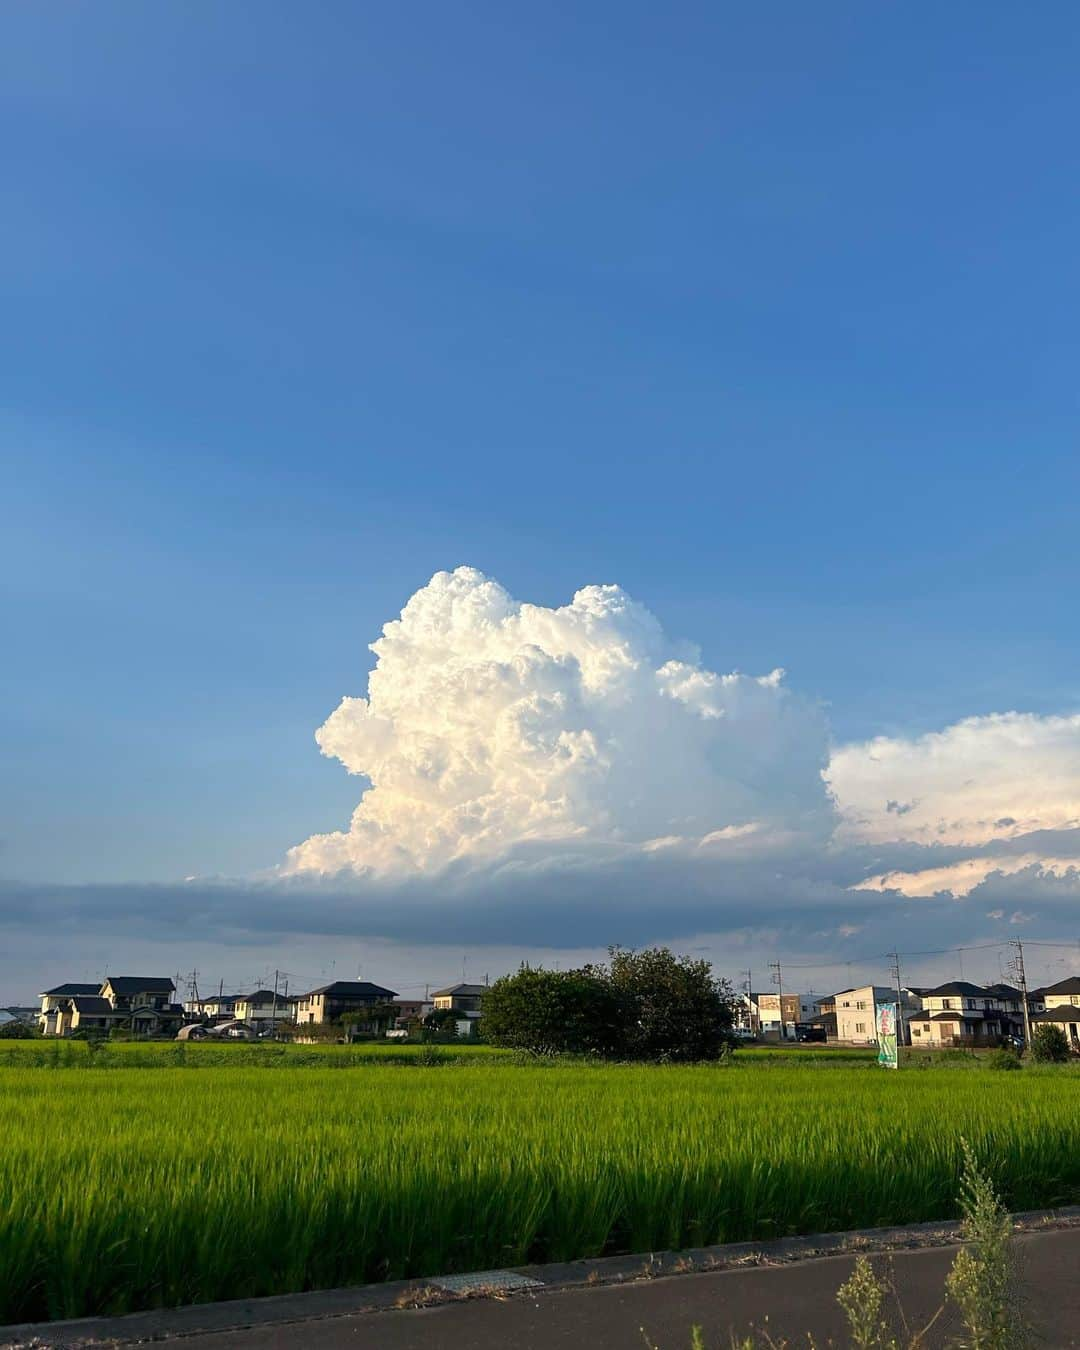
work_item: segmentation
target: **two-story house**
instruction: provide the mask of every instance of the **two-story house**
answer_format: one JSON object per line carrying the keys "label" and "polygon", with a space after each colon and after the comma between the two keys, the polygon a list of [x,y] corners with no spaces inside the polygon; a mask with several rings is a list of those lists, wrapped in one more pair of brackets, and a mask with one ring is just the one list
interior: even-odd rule
{"label": "two-story house", "polygon": [[104,1032],[116,1027],[129,1028],[141,1035],[172,1034],[183,1021],[183,1010],[170,1002],[175,988],[173,981],[166,977],[114,977],[107,978],[103,984],[67,983],[42,992],[38,1021],[44,1035],[65,1036],[79,1030],[93,1029]]}
{"label": "two-story house", "polygon": [[921,991],[922,1009],[910,1021],[913,1046],[932,1048],[962,1044],[994,1044],[1004,1037],[1023,1033],[1023,1005],[1020,991],[1008,985],[979,986],[966,981],[954,981]]}
{"label": "two-story house", "polygon": [[366,981],[337,981],[296,997],[295,1021],[299,1024],[320,1024],[334,1021],[346,1013],[359,1012],[377,1005],[390,1003],[396,996],[396,992]]}
{"label": "two-story house", "polygon": [[114,1012],[124,1015],[124,1022],[135,1034],[152,1035],[175,1033],[183,1021],[183,1008],[171,1002],[176,986],[169,977],[129,976],[108,976],[101,987],[100,995],[109,1002]]}
{"label": "two-story house", "polygon": [[260,1032],[274,1029],[295,1019],[295,1001],[274,990],[261,989],[248,994],[237,995],[234,1004],[234,1017],[238,1020],[245,1022]]}
{"label": "two-story house", "polygon": [[456,1015],[457,1031],[458,1035],[467,1036],[474,1034],[481,1015],[482,1002],[487,986],[479,984],[461,983],[434,992],[432,998],[435,1011],[451,1011]]}
{"label": "two-story house", "polygon": [[1074,1053],[1080,1053],[1080,976],[1067,978],[1040,991],[1044,1006],[1043,1010],[1032,1015],[1033,1026],[1048,1024],[1057,1025],[1064,1033]]}
{"label": "two-story house", "polygon": [[42,1034],[52,1036],[66,1034],[70,1029],[70,1018],[64,1020],[68,1002],[73,997],[99,996],[100,992],[100,984],[67,982],[40,993],[41,1005],[38,1021]]}
{"label": "two-story house", "polygon": [[761,993],[750,996],[756,1003],[757,1030],[762,1036],[788,1040],[795,1039],[799,1027],[808,1025],[814,1020],[820,1003],[809,994],[789,993],[785,992],[782,996],[778,993]]}
{"label": "two-story house", "polygon": [[[871,1045],[877,1043],[876,1022],[876,1003],[898,1003],[895,987],[870,985],[843,990],[836,993],[831,1001],[834,1005],[836,1024],[836,1039],[840,1042],[855,1045]],[[902,1043],[907,1043],[908,1023],[916,1009],[914,1000],[908,990],[902,990],[900,999],[898,1032]]]}

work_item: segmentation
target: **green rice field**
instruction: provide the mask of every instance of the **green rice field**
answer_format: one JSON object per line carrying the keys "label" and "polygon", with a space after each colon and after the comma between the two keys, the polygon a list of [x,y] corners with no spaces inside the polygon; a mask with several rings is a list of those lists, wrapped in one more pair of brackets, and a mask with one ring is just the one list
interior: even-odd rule
{"label": "green rice field", "polygon": [[969,1139],[1012,1208],[1032,1208],[1080,1199],[1080,1074],[1070,1067],[996,1074],[973,1062],[886,1073],[860,1052],[740,1052],[733,1067],[528,1065],[491,1051],[397,1047],[117,1046],[89,1055],[85,1046],[11,1042],[0,1053],[0,1323],[108,1312],[568,1258],[937,1218],[953,1214],[961,1136]]}

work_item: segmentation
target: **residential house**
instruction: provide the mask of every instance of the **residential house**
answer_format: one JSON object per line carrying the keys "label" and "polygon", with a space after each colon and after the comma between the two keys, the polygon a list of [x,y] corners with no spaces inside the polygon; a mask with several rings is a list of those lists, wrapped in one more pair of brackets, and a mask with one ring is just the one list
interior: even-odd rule
{"label": "residential house", "polygon": [[[833,1000],[836,1022],[836,1038],[839,1042],[855,1045],[871,1045],[877,1043],[875,1004],[880,1003],[897,1003],[897,993],[894,987],[869,985],[843,990],[836,993]],[[900,1021],[905,1024],[915,1008],[908,991],[903,991],[900,1010]]]}
{"label": "residential house", "polygon": [[395,998],[393,1004],[396,1013],[395,1020],[395,1029],[404,1030],[410,1022],[426,1017],[433,1010],[434,1004],[429,1000],[414,1000]]}
{"label": "residential house", "polygon": [[435,991],[431,998],[435,1010],[452,1010],[463,1015],[479,1015],[483,997],[486,992],[487,986],[479,984],[460,983],[445,989]]}
{"label": "residential house", "polygon": [[760,993],[750,997],[756,1001],[757,1027],[762,1036],[773,1036],[779,1039],[795,1039],[799,1025],[809,1025],[818,1009],[818,1001],[808,994],[788,993]]}
{"label": "residential house", "polygon": [[171,1001],[176,986],[171,978],[143,976],[108,976],[99,992],[110,1004],[114,1011],[123,1015],[122,1023],[138,1035],[174,1035],[183,1021],[183,1008]]}
{"label": "residential house", "polygon": [[910,1019],[911,1043],[915,1047],[934,1048],[964,1044],[995,1044],[1004,1037],[1023,1033],[1022,993],[1005,983],[982,987],[966,981],[952,981],[920,992],[921,1009]]}
{"label": "residential house", "polygon": [[44,1034],[52,1036],[68,1035],[77,1030],[92,1028],[106,1032],[117,1026],[129,1028],[141,1035],[173,1034],[183,1021],[183,1008],[170,1002],[175,986],[167,977],[117,977],[107,977],[103,985],[67,983],[41,993],[41,1009],[36,1018]]}
{"label": "residential house", "polygon": [[456,1013],[456,1028],[458,1036],[470,1036],[475,1034],[481,1014],[481,1005],[487,986],[478,984],[461,983],[437,991],[431,996],[435,1011],[448,1010]]}
{"label": "residential house", "polygon": [[389,1003],[396,997],[396,992],[366,981],[337,981],[297,997],[295,1019],[298,1024],[320,1024],[334,1021],[345,1013],[359,1012],[377,1005]]}
{"label": "residential house", "polygon": [[234,1006],[234,1018],[254,1027],[259,1032],[276,1029],[280,1025],[293,1022],[295,1014],[295,1002],[281,993],[265,989],[261,989],[249,994],[236,995]]}
{"label": "residential house", "polygon": [[1080,1053],[1080,976],[1067,978],[1040,991],[1044,1005],[1043,1010],[1033,1014],[1031,1019],[1034,1026],[1048,1024],[1058,1025],[1064,1033],[1074,1053]]}
{"label": "residential house", "polygon": [[184,1012],[188,1017],[210,1022],[232,1019],[235,1014],[235,1004],[237,995],[216,992],[206,997],[189,999],[184,1004]]}
{"label": "residential house", "polygon": [[121,1025],[127,1020],[127,1014],[116,1011],[107,998],[96,995],[75,995],[66,1000],[60,1012],[59,1030],[53,1034],[66,1035],[81,1031],[90,1031],[103,1035],[107,1034],[114,1026]]}
{"label": "residential house", "polygon": [[99,983],[72,983],[68,982],[40,993],[41,1005],[38,1020],[40,1029],[44,1035],[61,1035],[65,1033],[61,1028],[62,1019],[61,1014],[71,997],[94,996],[100,995],[101,987]]}

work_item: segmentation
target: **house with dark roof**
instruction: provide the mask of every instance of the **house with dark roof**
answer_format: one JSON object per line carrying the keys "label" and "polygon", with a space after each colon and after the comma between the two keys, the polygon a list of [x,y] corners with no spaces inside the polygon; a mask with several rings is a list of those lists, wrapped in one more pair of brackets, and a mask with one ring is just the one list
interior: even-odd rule
{"label": "house with dark roof", "polygon": [[1032,1025],[1055,1024],[1063,1031],[1074,1053],[1080,1053],[1080,977],[1072,976],[1036,992],[1041,995],[1042,1009],[1032,1015]]}
{"label": "house with dark roof", "polygon": [[108,976],[101,988],[101,994],[110,1004],[114,1011],[124,1015],[121,1025],[129,1027],[135,1034],[145,1036],[174,1035],[183,1021],[183,1007],[172,1002],[175,986],[172,978],[145,976]]}
{"label": "house with dark roof", "polygon": [[486,986],[481,984],[460,983],[434,992],[431,997],[435,1010],[452,1010],[462,1015],[479,1015],[483,997],[486,991]]}
{"label": "house with dark roof", "polygon": [[397,992],[367,981],[336,981],[297,997],[295,1019],[298,1025],[329,1023],[348,1013],[365,1011],[380,1005],[391,1004]]}
{"label": "house with dark roof", "polygon": [[61,1011],[72,997],[87,996],[96,996],[100,994],[100,984],[67,982],[56,986],[39,994],[41,1005],[37,1020],[43,1035],[61,1035],[66,1033],[60,1028],[61,1019]]}
{"label": "house with dark roof", "polygon": [[1024,1035],[1023,996],[1020,990],[1003,983],[983,987],[963,980],[949,982],[921,992],[922,1010],[910,1020],[912,1046],[934,1048],[964,1044],[995,1044],[1003,1038]]}
{"label": "house with dark roof", "polygon": [[140,1035],[173,1035],[183,1020],[183,1009],[170,1001],[176,985],[167,977],[135,977],[109,976],[102,985],[70,983],[59,985],[41,994],[42,1006],[39,1021],[43,1034],[55,1036],[68,1035],[81,1028],[107,1031],[115,1027],[124,1027]]}
{"label": "house with dark roof", "polygon": [[56,1034],[71,1034],[80,1030],[106,1034],[115,1026],[120,1025],[126,1020],[126,1014],[118,1012],[114,1009],[108,999],[96,994],[94,995],[76,995],[69,998],[61,1012],[62,1030]]}
{"label": "house with dark roof", "polygon": [[285,996],[282,992],[268,989],[260,989],[248,994],[237,995],[234,1002],[234,1017],[250,1026],[258,1032],[268,1031],[295,1020],[295,999]]}

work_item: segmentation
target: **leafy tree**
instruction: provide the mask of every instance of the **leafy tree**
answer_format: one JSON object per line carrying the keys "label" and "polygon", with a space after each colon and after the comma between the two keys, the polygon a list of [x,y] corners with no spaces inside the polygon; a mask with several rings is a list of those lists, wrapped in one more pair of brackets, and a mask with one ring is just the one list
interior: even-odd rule
{"label": "leafy tree", "polygon": [[1069,1043],[1064,1031],[1058,1026],[1051,1023],[1044,1023],[1033,1030],[1031,1044],[1032,1058],[1038,1062],[1049,1062],[1058,1063],[1066,1061],[1069,1057]]}
{"label": "leafy tree", "polygon": [[36,1028],[18,1020],[14,1020],[0,1025],[0,1039],[24,1040],[37,1038],[39,1034]]}
{"label": "leafy tree", "polygon": [[484,995],[482,1027],[485,1037],[494,1044],[543,1054],[566,1053],[588,1053],[617,1057],[624,1048],[620,1001],[602,972],[579,970],[561,972],[523,967],[515,974],[496,980]]}
{"label": "leafy tree", "polygon": [[624,1053],[630,1058],[680,1061],[717,1059],[730,1043],[736,1002],[729,982],[714,978],[709,961],[674,956],[667,947],[633,951],[614,948],[609,949],[610,966],[602,971],[618,1001],[623,1023]]}

